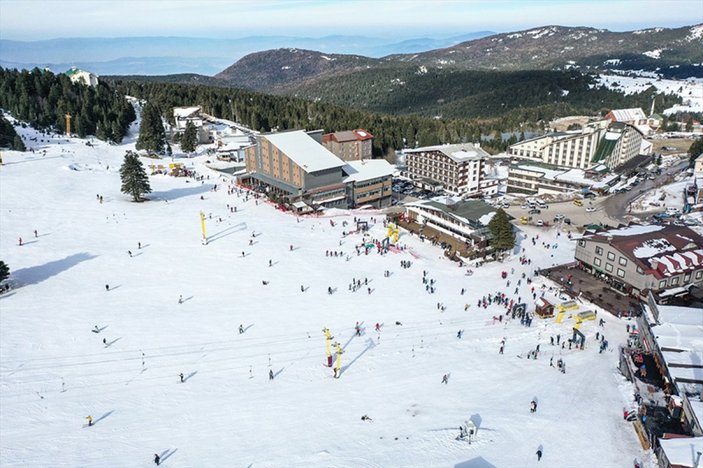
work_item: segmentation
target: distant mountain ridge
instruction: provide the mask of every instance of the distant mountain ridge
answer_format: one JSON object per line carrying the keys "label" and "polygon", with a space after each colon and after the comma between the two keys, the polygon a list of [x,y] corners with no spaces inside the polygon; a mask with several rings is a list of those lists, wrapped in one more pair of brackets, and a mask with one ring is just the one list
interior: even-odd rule
{"label": "distant mountain ridge", "polygon": [[549,26],[479,38],[444,48],[411,54],[394,54],[379,59],[355,55],[325,54],[311,50],[291,49],[280,49],[258,52],[244,57],[215,76],[235,86],[262,91],[296,93],[297,86],[304,83],[308,91],[314,91],[313,83],[343,74],[347,76],[372,68],[399,69],[413,68],[421,74],[432,68],[466,70],[559,70],[578,68],[587,70],[612,69],[643,69],[684,76],[703,76],[703,25],[675,29],[657,28],[626,32],[612,32],[600,28]]}
{"label": "distant mountain ridge", "polygon": [[321,37],[259,36],[231,39],[172,37],[79,38],[66,38],[36,41],[19,41],[0,39],[0,66],[7,68],[20,68],[48,67],[57,73],[73,66],[78,66],[103,75],[155,75],[191,73],[213,75],[221,71],[234,61],[253,52],[284,47],[310,49],[339,54],[356,54],[378,57],[396,53],[419,52],[453,45],[466,40],[493,34],[489,31],[480,31],[447,38],[418,38],[403,40],[378,38],[374,37],[337,35]]}

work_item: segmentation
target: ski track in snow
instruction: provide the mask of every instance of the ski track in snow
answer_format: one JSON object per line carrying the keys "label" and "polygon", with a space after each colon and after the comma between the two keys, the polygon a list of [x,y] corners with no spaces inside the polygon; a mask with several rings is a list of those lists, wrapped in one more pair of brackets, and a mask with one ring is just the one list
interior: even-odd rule
{"label": "ski track in snow", "polygon": [[[517,259],[476,268],[473,277],[442,257],[441,250],[403,232],[405,252],[356,256],[353,248],[362,235],[341,236],[356,215],[368,220],[369,213],[337,211],[324,218],[296,218],[265,204],[228,194],[222,176],[204,167],[205,156],[180,161],[211,177],[204,182],[152,175],[152,201],[136,204],[120,193],[119,168],[125,151],[135,143],[87,146],[85,140],[61,138],[50,143],[30,142],[38,153],[3,152],[4,165],[0,170],[0,256],[11,268],[16,289],[0,298],[0,466],[151,466],[153,454],[169,451],[163,466],[228,466],[431,467],[435,466],[566,467],[621,467],[644,455],[630,424],[622,421],[621,408],[630,403],[629,387],[617,372],[617,346],[626,340],[624,321],[603,313],[605,329],[589,321],[581,326],[589,341],[584,352],[549,346],[549,335],[568,336],[573,322],[535,319],[531,328],[522,327],[517,320],[493,324],[492,316],[506,313],[502,307],[476,308],[478,297],[497,291],[512,293],[520,273],[573,260],[574,244],[551,229],[524,228],[528,235],[540,234],[537,246],[521,241],[533,266],[522,266]],[[341,379],[334,379],[325,364],[325,325],[344,348]],[[455,440],[460,424],[474,415],[482,420],[473,444]],[[206,222],[212,243],[200,245],[199,210],[212,215]],[[369,278],[373,293],[347,291],[352,278]],[[594,334],[604,330],[612,350],[599,355]],[[437,280],[437,294],[425,293],[421,271]],[[565,358],[566,375],[547,365],[551,356]],[[386,237],[379,218],[369,233],[375,238]],[[539,344],[539,360],[517,359]],[[325,257],[325,250],[343,250],[351,259]],[[516,269],[508,289],[499,271]],[[530,400],[539,397],[538,413],[529,413]],[[364,335],[354,336],[354,322],[363,322]],[[97,421],[92,428],[82,428],[89,413]],[[502,337],[508,338],[504,356],[497,355]],[[557,249],[543,249],[542,240],[559,244]],[[537,464],[537,446],[544,446],[544,458]],[[276,380],[268,381],[269,355]],[[410,269],[399,268],[401,259],[414,262]],[[17,128],[24,136],[38,136],[33,130]],[[439,383],[444,373],[451,373],[448,385]],[[372,330],[376,321],[383,324],[380,334]],[[439,313],[436,302],[445,303],[447,310]],[[229,213],[225,204],[237,206],[237,213]],[[328,285],[338,289],[332,296],[326,293]],[[252,230],[260,233],[249,247]],[[107,328],[91,334],[94,325]],[[529,295],[523,280],[522,297]],[[373,422],[359,420],[366,413]]]}

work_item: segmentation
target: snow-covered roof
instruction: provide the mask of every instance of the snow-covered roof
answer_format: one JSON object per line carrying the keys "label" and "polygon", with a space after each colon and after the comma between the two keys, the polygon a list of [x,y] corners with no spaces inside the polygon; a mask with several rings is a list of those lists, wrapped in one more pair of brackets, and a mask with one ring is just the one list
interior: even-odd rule
{"label": "snow-covered roof", "polygon": [[622,236],[629,236],[643,234],[660,231],[664,228],[664,226],[656,225],[632,225],[627,227],[618,229],[612,229],[599,234],[601,235]]}
{"label": "snow-covered roof", "polygon": [[357,182],[391,176],[395,170],[394,166],[393,166],[384,159],[376,159],[372,160],[348,161],[342,170],[348,175],[344,180],[344,182]]}
{"label": "snow-covered roof", "polygon": [[628,109],[614,109],[610,111],[612,115],[616,121],[624,122],[628,122],[641,120],[647,118],[645,114],[641,108],[630,108]]}
{"label": "snow-covered roof", "polygon": [[694,468],[696,462],[697,452],[703,452],[703,437],[696,437],[694,438],[685,438],[659,439],[660,446],[671,466],[686,467]]}
{"label": "snow-covered roof", "polygon": [[460,144],[438,145],[405,150],[406,153],[417,153],[438,151],[449,157],[456,162],[461,162],[474,159],[486,158],[490,155],[479,147],[474,145],[471,143],[464,143]]}
{"label": "snow-covered roof", "polygon": [[266,134],[261,137],[265,138],[307,172],[313,172],[345,166],[345,162],[340,159],[312,138],[303,130]]}
{"label": "snow-covered roof", "polygon": [[657,308],[659,312],[659,323],[671,323],[683,325],[696,325],[703,326],[703,309],[690,307],[667,305],[658,305]]}
{"label": "snow-covered roof", "polygon": [[363,129],[356,129],[349,131],[341,131],[327,134],[323,135],[323,142],[327,142],[333,140],[339,143],[351,141],[363,141],[373,139],[373,135],[369,132]]}
{"label": "snow-covered roof", "polygon": [[185,118],[190,117],[199,112],[200,112],[201,108],[200,106],[193,106],[191,107],[173,107],[173,113],[174,117],[179,118]]}
{"label": "snow-covered roof", "polygon": [[677,249],[664,238],[657,239],[652,239],[644,241],[641,245],[633,250],[633,254],[638,258],[648,258],[669,251],[674,251]]}

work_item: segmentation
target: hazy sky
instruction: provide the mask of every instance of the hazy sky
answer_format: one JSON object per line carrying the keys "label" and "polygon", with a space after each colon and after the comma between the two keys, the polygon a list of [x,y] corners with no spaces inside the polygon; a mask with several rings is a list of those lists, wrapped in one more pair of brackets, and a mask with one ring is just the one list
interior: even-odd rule
{"label": "hazy sky", "polygon": [[703,0],[423,0],[261,0],[257,1],[241,0],[0,0],[0,39],[33,40],[63,37],[176,36],[231,38],[253,35],[293,35],[315,37],[333,34],[360,34],[373,36],[406,38],[425,35],[446,36],[482,30],[504,32],[544,25],[591,26],[620,31],[656,26],[673,27],[703,23]]}

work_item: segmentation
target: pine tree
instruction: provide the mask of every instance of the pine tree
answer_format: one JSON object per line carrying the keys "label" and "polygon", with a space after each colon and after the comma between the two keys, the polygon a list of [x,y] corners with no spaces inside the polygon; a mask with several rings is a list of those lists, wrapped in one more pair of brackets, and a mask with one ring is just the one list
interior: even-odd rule
{"label": "pine tree", "polygon": [[689,148],[688,152],[689,154],[689,159],[691,166],[694,164],[695,159],[703,153],[703,138],[697,138]]}
{"label": "pine tree", "polygon": [[515,236],[512,224],[510,222],[507,214],[504,210],[499,208],[496,213],[490,221],[488,225],[490,231],[493,237],[491,244],[495,250],[502,251],[511,250],[515,244]]}
{"label": "pine tree", "polygon": [[141,195],[151,192],[149,180],[143,165],[139,159],[138,154],[132,151],[127,151],[125,155],[124,162],[120,169],[120,175],[122,183],[121,192],[133,196],[134,201],[142,201]]}
{"label": "pine tree", "polygon": [[181,148],[184,152],[189,153],[194,152],[197,144],[197,131],[193,123],[189,121],[187,122],[185,130],[181,139]]}
{"label": "pine tree", "polygon": [[26,148],[20,136],[19,135],[15,135],[13,141],[13,149],[16,151],[26,151]]}
{"label": "pine tree", "polygon": [[136,145],[136,150],[142,150],[151,151],[162,154],[165,143],[165,133],[160,113],[157,107],[149,102],[147,102],[142,111],[142,118],[140,126],[139,135]]}
{"label": "pine tree", "polygon": [[0,282],[1,282],[8,278],[10,274],[9,266],[3,261],[0,261]]}

